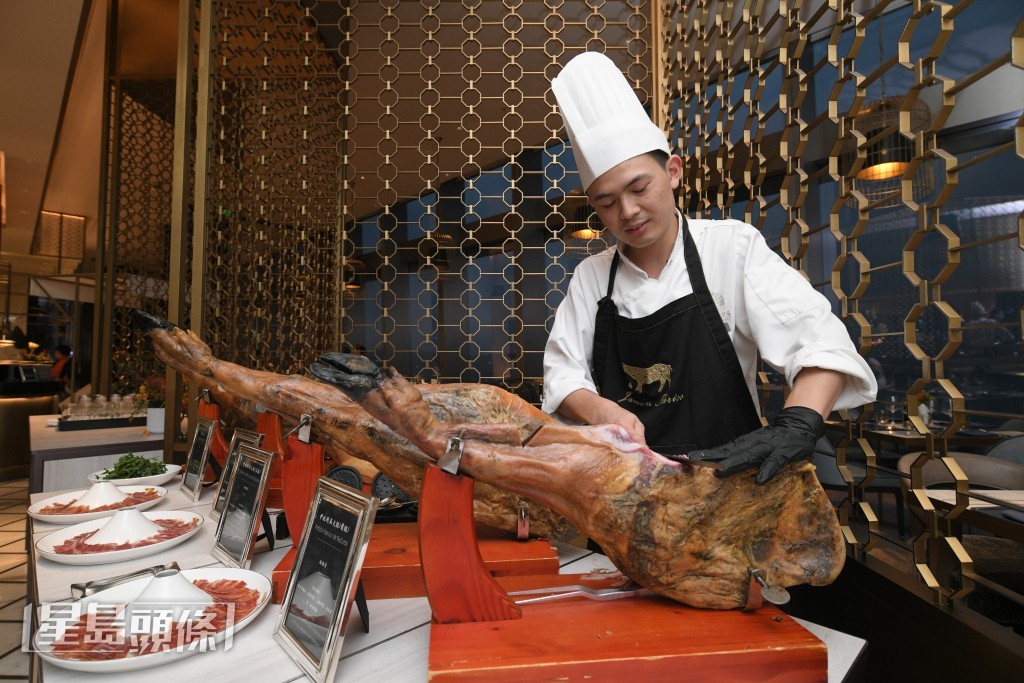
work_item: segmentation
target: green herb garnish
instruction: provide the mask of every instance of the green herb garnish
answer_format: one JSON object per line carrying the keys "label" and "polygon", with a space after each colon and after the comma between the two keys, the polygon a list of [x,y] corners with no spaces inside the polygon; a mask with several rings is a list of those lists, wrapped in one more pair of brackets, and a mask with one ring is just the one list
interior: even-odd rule
{"label": "green herb garnish", "polygon": [[99,479],[127,479],[159,475],[166,473],[166,466],[164,462],[143,457],[128,453],[120,458],[112,468],[102,470],[98,476]]}

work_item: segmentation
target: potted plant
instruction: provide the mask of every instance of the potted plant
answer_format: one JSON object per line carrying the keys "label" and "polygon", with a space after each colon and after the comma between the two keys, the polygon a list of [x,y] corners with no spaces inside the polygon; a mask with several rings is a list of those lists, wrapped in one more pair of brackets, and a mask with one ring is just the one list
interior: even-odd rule
{"label": "potted plant", "polygon": [[164,378],[156,373],[151,373],[140,386],[136,396],[136,406],[140,408],[145,407],[147,421],[146,426],[149,433],[160,434],[164,432],[165,416],[165,402],[166,398]]}
{"label": "potted plant", "polygon": [[926,426],[931,424],[930,423],[932,396],[927,390],[918,395],[918,414],[924,422]]}

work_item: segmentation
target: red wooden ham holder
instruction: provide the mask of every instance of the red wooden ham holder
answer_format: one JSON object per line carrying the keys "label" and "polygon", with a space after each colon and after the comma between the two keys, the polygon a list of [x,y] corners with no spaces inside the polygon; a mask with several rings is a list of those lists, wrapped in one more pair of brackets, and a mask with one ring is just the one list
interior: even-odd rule
{"label": "red wooden ham holder", "polygon": [[[360,575],[367,599],[420,597],[426,594],[419,544],[419,523],[389,523],[374,525]],[[522,575],[545,574],[557,575],[559,557],[548,541],[540,539],[518,542],[492,531],[481,529],[482,537],[476,536],[471,528],[463,537],[474,539],[488,574],[511,579]],[[288,436],[281,467],[285,516],[288,520],[295,547],[300,543],[303,523],[315,492],[317,480],[323,473],[323,449],[320,445],[303,443],[294,436]],[[277,604],[283,598],[296,553],[293,546],[272,572],[272,599]],[[458,517],[472,525],[471,507],[469,514],[462,514]],[[470,480],[468,493],[471,497],[472,485]]]}
{"label": "red wooden ham holder", "polygon": [[426,466],[421,497],[419,523],[419,545],[426,592],[433,611],[433,621],[438,624],[492,621],[521,618],[522,610],[498,584],[486,567],[478,549],[472,511],[473,479],[458,475],[451,476],[433,464]]}
{"label": "red wooden ham holder", "polygon": [[281,465],[281,476],[285,485],[281,491],[285,513],[293,545],[272,572],[272,601],[279,604],[283,598],[294,563],[297,548],[300,543],[306,517],[317,487],[317,482],[323,471],[323,447],[318,444],[308,444],[301,441],[294,435],[289,435],[287,440]]}
{"label": "red wooden ham holder", "polygon": [[[369,600],[426,596],[426,591],[419,547],[419,524],[415,522],[379,523],[374,524],[360,577]],[[557,553],[548,540],[540,539],[514,541],[506,534],[481,525],[476,528],[478,550],[488,571],[503,586],[519,584],[517,579],[540,575],[557,576],[559,561]]]}
{"label": "red wooden ham holder", "polygon": [[[215,404],[208,402],[203,398],[199,399],[197,411],[197,417],[206,418],[215,422],[213,433],[210,443],[209,451],[222,470],[227,458],[229,446],[222,429],[220,420],[219,407]],[[213,469],[210,464],[207,468]]]}
{"label": "red wooden ham holder", "polygon": [[[283,438],[282,419],[280,415],[269,412],[262,412],[257,415],[257,432],[264,434],[261,449],[278,454],[271,466],[266,503],[266,508],[284,509],[284,497],[282,487],[282,466],[286,451]],[[302,524],[287,517],[287,512],[286,517],[291,524]],[[305,514],[298,519],[305,520]]]}
{"label": "red wooden ham holder", "polygon": [[[745,612],[694,609],[655,595],[599,603],[576,597],[557,602],[517,605],[488,571],[481,558],[472,521],[472,479],[455,474],[447,458],[427,467],[421,492],[419,542],[425,585],[433,613],[428,661],[429,680],[508,682],[557,679],[599,681],[646,680],[747,680],[827,681],[827,652],[826,645],[774,606]],[[524,583],[549,587],[578,583],[581,577],[548,575]]]}

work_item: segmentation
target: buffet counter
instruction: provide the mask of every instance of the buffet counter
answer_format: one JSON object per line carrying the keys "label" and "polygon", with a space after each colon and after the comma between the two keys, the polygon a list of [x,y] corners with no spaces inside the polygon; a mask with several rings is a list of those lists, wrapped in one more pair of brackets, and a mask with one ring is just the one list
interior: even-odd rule
{"label": "buffet counter", "polygon": [[141,418],[138,426],[88,430],[58,431],[56,426],[59,415],[34,415],[29,418],[29,428],[31,443],[31,464],[29,476],[29,493],[67,489],[87,483],[87,475],[113,465],[121,455],[131,452],[136,455],[163,459],[163,434],[153,434],[146,431],[145,418]]}
{"label": "buffet counter", "polygon": [[[235,634],[230,648],[201,653],[148,670],[97,674],[65,670],[33,657],[33,667],[41,667],[41,680],[46,683],[111,682],[136,682],[143,676],[158,676],[152,679],[172,681],[215,680],[219,683],[285,683],[308,680],[272,637],[281,606],[270,603],[247,627]],[[368,601],[370,632],[366,633],[356,610],[352,610],[334,681],[339,682],[397,682],[426,681],[430,631],[431,608],[424,597]],[[35,605],[72,602],[71,584],[115,576],[157,565],[175,562],[183,569],[223,567],[211,554],[217,522],[209,518],[210,502],[194,503],[179,492],[177,482],[171,482],[165,499],[152,510],[186,510],[202,514],[207,519],[199,531],[186,542],[163,552],[123,562],[94,566],[68,566],[39,557],[34,542],[60,527],[30,519],[30,560],[29,593]],[[844,681],[852,670],[859,670],[866,643],[860,639],[803,621],[799,622],[828,645],[828,681]],[[570,544],[555,543],[560,559],[561,573],[578,574],[612,567],[605,557]],[[289,541],[277,541],[272,552],[264,539],[257,545],[251,569],[268,576],[291,546]],[[53,496],[54,492],[31,495],[32,504]],[[203,496],[208,502],[213,495],[207,490]]]}

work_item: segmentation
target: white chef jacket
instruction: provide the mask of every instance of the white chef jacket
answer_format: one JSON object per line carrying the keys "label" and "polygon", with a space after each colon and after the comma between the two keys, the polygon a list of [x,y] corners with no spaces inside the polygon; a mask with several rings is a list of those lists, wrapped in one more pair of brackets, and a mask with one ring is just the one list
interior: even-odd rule
{"label": "white chef jacket", "polygon": [[[770,249],[757,228],[738,220],[688,220],[688,225],[700,256],[708,287],[734,345],[754,406],[758,406],[755,382],[758,355],[783,375],[791,386],[800,369],[811,366],[845,373],[846,381],[834,409],[852,408],[874,400],[877,389],[874,374],[855,348],[843,323],[833,314],[828,300],[808,283],[801,274]],[[544,355],[544,410],[553,414],[568,394],[581,388],[597,393],[590,371],[598,301],[605,296],[615,246],[582,261],[573,275],[566,297],[558,309]],[[621,252],[612,298],[620,316],[633,319],[650,315],[673,301],[693,292],[683,254],[683,236],[680,228],[670,259],[657,279],[650,278]]]}

